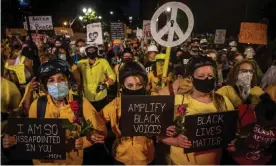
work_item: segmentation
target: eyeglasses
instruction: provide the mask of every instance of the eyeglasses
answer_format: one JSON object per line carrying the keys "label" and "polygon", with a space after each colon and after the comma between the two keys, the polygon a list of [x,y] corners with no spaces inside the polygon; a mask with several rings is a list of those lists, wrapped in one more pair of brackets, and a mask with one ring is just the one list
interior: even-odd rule
{"label": "eyeglasses", "polygon": [[249,73],[254,73],[256,71],[253,69],[248,69],[250,70],[246,69],[240,69],[239,72],[242,73],[246,73],[251,72]]}

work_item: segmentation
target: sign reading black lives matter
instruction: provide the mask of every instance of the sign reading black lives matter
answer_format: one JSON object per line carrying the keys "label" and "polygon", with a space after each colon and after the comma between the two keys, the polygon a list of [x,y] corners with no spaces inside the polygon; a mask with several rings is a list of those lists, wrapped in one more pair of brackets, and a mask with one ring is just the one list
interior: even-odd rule
{"label": "sign reading black lives matter", "polygon": [[174,96],[127,96],[123,95],[121,103],[121,111],[120,128],[122,136],[147,136],[164,135],[166,134],[166,130],[168,126],[173,125],[174,107]]}
{"label": "sign reading black lives matter", "polygon": [[125,38],[124,29],[124,24],[119,22],[112,22],[110,28],[111,26],[111,36],[113,40],[117,39],[121,40]]}
{"label": "sign reading black lives matter", "polygon": [[8,125],[9,135],[12,135],[16,137],[17,143],[15,147],[11,149],[11,158],[15,160],[29,160],[34,159],[55,160],[61,160],[66,159],[65,148],[65,129],[63,129],[61,124],[64,119],[47,119],[25,118],[9,118]]}
{"label": "sign reading black lives matter", "polygon": [[192,143],[191,148],[186,148],[184,152],[186,153],[195,152],[219,148],[223,148],[227,147],[230,142],[235,138],[236,129],[237,115],[238,117],[237,111],[229,111],[225,112],[213,113],[209,114],[191,115],[185,116],[185,121],[186,135]]}

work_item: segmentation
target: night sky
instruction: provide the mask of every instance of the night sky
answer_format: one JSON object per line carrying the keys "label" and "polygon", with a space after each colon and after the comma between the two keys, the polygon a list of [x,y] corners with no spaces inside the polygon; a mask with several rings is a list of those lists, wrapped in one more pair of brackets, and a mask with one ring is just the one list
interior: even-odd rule
{"label": "night sky", "polygon": [[[218,28],[226,28],[230,34],[237,34],[239,30],[239,25],[241,21],[258,22],[263,18],[266,17],[270,20],[270,32],[273,32],[272,29],[276,29],[276,18],[276,0],[181,0],[190,7],[194,15],[195,21],[195,32],[213,32]],[[71,20],[76,17],[83,7],[89,6],[98,12],[98,14],[104,17],[109,17],[108,12],[112,10],[119,14],[117,16],[128,18],[128,16],[139,17],[141,12],[143,12],[143,8],[140,10],[140,0],[31,0],[32,4],[32,13],[35,15],[52,15],[54,21],[54,25],[58,26],[62,25],[62,22],[66,20]],[[1,0],[2,9],[1,22],[2,27],[17,27],[22,26],[21,22],[21,18],[16,5],[18,0]],[[166,0],[159,0],[159,2],[166,2]],[[247,6],[247,17],[246,14],[246,2]]]}

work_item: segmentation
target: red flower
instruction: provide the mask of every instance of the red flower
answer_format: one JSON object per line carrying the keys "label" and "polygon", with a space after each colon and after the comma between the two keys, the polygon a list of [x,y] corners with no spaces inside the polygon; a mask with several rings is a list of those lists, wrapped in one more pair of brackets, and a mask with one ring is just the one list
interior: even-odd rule
{"label": "red flower", "polygon": [[182,116],[186,111],[186,105],[179,105],[178,108],[177,112],[179,116]]}
{"label": "red flower", "polygon": [[73,112],[77,112],[79,110],[79,106],[78,101],[73,101],[69,103],[71,108]]}
{"label": "red flower", "polygon": [[81,120],[81,118],[77,116],[75,116],[73,120],[73,123],[78,123],[79,124]]}

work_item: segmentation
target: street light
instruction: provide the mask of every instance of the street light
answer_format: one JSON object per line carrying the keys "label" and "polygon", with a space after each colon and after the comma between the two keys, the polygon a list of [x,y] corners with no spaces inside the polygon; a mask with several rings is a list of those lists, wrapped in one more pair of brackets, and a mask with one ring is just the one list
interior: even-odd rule
{"label": "street light", "polygon": [[79,18],[82,22],[83,18],[82,15],[81,17],[80,15]]}
{"label": "street light", "polygon": [[110,11],[110,14],[113,15],[113,11]]}
{"label": "street light", "polygon": [[98,19],[102,19],[102,17],[100,16],[98,16]]}
{"label": "street light", "polygon": [[92,9],[90,7],[88,10],[88,13],[91,13],[92,11]]}
{"label": "street light", "polygon": [[170,12],[171,10],[171,8],[169,7],[167,7],[167,12]]}
{"label": "street light", "polygon": [[82,11],[84,12],[82,13],[84,13],[88,12],[87,11],[86,7],[85,9],[84,7]]}
{"label": "street light", "polygon": [[65,27],[66,26],[67,26],[68,23],[66,21],[63,23]]}

